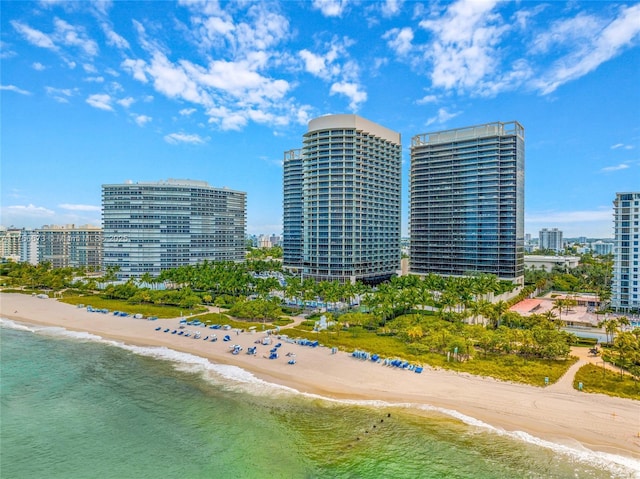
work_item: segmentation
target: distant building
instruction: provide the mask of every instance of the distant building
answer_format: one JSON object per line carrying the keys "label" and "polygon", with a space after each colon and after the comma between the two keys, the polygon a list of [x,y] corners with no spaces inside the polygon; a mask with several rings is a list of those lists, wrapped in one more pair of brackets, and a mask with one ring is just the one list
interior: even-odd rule
{"label": "distant building", "polygon": [[617,193],[614,203],[614,257],[611,306],[618,311],[627,312],[637,312],[640,308],[640,297],[639,288],[640,276],[639,272],[640,252],[640,192]]}
{"label": "distant building", "polygon": [[571,269],[575,268],[579,265],[580,257],[576,256],[554,256],[532,255],[525,255],[524,258],[525,267],[530,268],[534,267],[539,270],[543,270],[549,272],[555,267],[559,267],[563,269]]}
{"label": "distant building", "polygon": [[563,238],[563,233],[556,228],[550,229],[544,228],[539,231],[539,245],[540,249],[545,250],[552,250],[558,252],[564,251]]}
{"label": "distant building", "polygon": [[517,122],[502,123],[498,122],[464,128],[417,135],[412,138],[410,177],[410,273],[422,275],[432,273],[444,275],[462,276],[474,273],[487,273],[521,284],[524,276],[524,171],[525,149],[524,128]]}
{"label": "distant building", "polygon": [[600,240],[592,243],[591,248],[594,254],[599,255],[605,255],[612,254],[614,247],[614,243],[610,242],[604,242]]}
{"label": "distant building", "polygon": [[2,227],[0,230],[0,259],[9,259],[16,262],[20,261],[21,229],[15,228],[6,228]]}
{"label": "distant building", "polygon": [[278,236],[273,234],[269,236],[263,235],[258,236],[257,241],[257,248],[270,248],[281,245],[281,238]]}
{"label": "distant building", "polygon": [[39,261],[38,255],[39,249],[39,236],[36,230],[28,229],[23,229],[20,238],[20,262],[29,263],[33,265],[37,265]]}
{"label": "distant building", "polygon": [[170,179],[166,181],[143,183],[106,184],[102,186],[102,211],[104,230],[104,266],[119,266],[118,276],[124,279],[141,276],[146,273],[157,275],[163,270],[210,261],[244,261],[246,246],[246,193],[225,188],[213,188],[203,181]]}
{"label": "distant building", "polygon": [[35,230],[38,244],[38,263],[49,262],[52,268],[77,267],[87,267],[100,268],[102,264],[103,244],[102,230],[100,227],[91,225],[78,226],[71,224],[62,226],[56,225],[45,225]]}
{"label": "distant building", "polygon": [[307,133],[303,135],[303,149],[285,152],[284,171],[284,265],[316,280],[380,283],[396,274],[400,267],[401,185],[401,134],[356,115],[344,114],[323,116],[310,121]]}

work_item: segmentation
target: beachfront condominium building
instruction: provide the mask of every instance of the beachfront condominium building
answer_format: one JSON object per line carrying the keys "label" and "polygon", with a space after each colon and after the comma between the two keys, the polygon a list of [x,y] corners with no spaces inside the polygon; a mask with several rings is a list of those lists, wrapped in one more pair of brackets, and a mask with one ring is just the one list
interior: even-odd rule
{"label": "beachfront condominium building", "polygon": [[118,278],[141,277],[145,272],[155,276],[164,270],[209,261],[245,261],[246,211],[246,193],[225,188],[215,188],[202,181],[170,179],[166,181],[143,183],[106,184],[102,186],[102,208],[104,239],[104,267],[119,267]]}
{"label": "beachfront condominium building", "polygon": [[38,263],[49,262],[52,268],[76,267],[100,268],[102,264],[103,244],[102,230],[100,227],[91,225],[78,226],[71,224],[69,225],[45,225],[35,230],[35,236],[30,237],[32,242],[37,240],[38,248]]}
{"label": "beachfront condominium building", "polygon": [[550,229],[544,228],[539,231],[539,245],[540,249],[545,250],[552,250],[557,252],[561,252],[564,248],[563,239],[563,233],[556,228]]}
{"label": "beachfront condominium building", "polygon": [[517,283],[522,283],[524,274],[524,165],[525,147],[524,128],[517,122],[496,122],[464,128],[417,135],[412,138],[410,176],[410,272],[420,275],[432,273],[443,275],[461,276],[478,273],[492,274]]}
{"label": "beachfront condominium building", "polygon": [[302,235],[303,223],[302,170],[302,158],[300,149],[295,149],[284,152],[283,171],[283,266],[288,269],[301,272],[302,262]]}
{"label": "beachfront condominium building", "polygon": [[39,237],[37,231],[32,229],[25,229],[27,228],[21,230],[20,243],[20,262],[27,263],[34,265],[37,265],[39,261],[38,257],[39,247],[38,240],[39,242]]}
{"label": "beachfront condominium building", "polygon": [[0,227],[0,259],[5,260],[20,261],[20,248],[21,244],[22,230],[17,228],[12,228]]}
{"label": "beachfront condominium building", "polygon": [[627,312],[637,312],[640,308],[640,276],[639,272],[640,264],[640,192],[617,193],[614,203],[614,258],[612,286],[611,306],[618,311]]}
{"label": "beachfront condominium building", "polygon": [[377,283],[388,279],[398,271],[400,266],[401,178],[401,135],[396,132],[353,114],[326,115],[312,120],[303,138],[302,150],[292,150],[285,153],[284,170],[284,265],[299,272],[302,277],[329,281]]}

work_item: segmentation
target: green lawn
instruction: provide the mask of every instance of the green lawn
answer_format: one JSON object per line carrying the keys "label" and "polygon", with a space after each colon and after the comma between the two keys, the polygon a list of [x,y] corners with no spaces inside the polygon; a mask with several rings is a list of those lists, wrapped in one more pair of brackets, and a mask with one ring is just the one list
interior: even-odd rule
{"label": "green lawn", "polygon": [[131,304],[124,300],[105,299],[96,295],[90,295],[88,296],[78,296],[64,297],[58,301],[74,305],[83,304],[98,309],[108,309],[111,311],[120,311],[132,314],[136,314],[140,313],[146,317],[153,316],[160,318],[175,318],[182,315],[186,316],[207,310],[201,307],[190,310],[172,306],[145,304]]}
{"label": "green lawn", "polygon": [[587,364],[579,369],[574,379],[574,388],[578,389],[579,383],[582,383],[582,391],[590,393],[599,393],[626,398],[640,400],[640,382],[635,380],[630,376],[626,374],[621,377],[620,373],[608,370],[603,370],[602,366],[598,366],[593,364]]}
{"label": "green lawn", "polygon": [[295,338],[300,337],[315,340],[329,347],[337,347],[342,350],[350,352],[357,349],[377,354],[383,358],[400,358],[416,364],[428,365],[432,367],[441,368],[504,380],[540,386],[545,386],[545,378],[549,378],[550,385],[558,380],[577,359],[573,357],[566,360],[551,360],[529,359],[514,355],[489,354],[486,358],[477,350],[471,360],[462,362],[451,360],[447,361],[447,355],[428,352],[421,352],[411,345],[403,342],[394,336],[381,336],[371,331],[353,328],[349,331],[342,331],[338,334],[326,331],[318,332],[310,331],[306,328],[282,328],[281,332]]}

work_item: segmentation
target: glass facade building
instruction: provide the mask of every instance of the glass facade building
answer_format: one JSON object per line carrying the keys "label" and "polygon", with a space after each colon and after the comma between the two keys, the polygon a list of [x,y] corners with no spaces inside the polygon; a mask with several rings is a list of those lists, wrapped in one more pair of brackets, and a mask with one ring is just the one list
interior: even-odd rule
{"label": "glass facade building", "polygon": [[[400,268],[401,174],[401,138],[400,134],[356,115],[345,114],[320,117],[310,121],[299,157],[294,153],[285,154],[284,209],[284,258],[289,267],[298,267],[303,276],[321,280],[348,282],[360,281],[374,283],[389,279]],[[301,233],[301,256],[297,241],[298,227]]]}
{"label": "glass facade building", "polygon": [[614,256],[611,306],[618,311],[627,312],[638,312],[640,308],[640,276],[639,272],[640,264],[640,192],[617,193],[614,203],[614,245],[613,252]]}
{"label": "glass facade building", "polygon": [[104,245],[104,267],[119,266],[119,278],[139,277],[145,273],[157,275],[163,270],[207,261],[245,261],[246,211],[246,193],[223,188],[215,188],[202,181],[184,180],[168,180],[164,182],[111,184],[102,186],[102,206]]}
{"label": "glass facade building", "polygon": [[487,124],[414,136],[411,146],[410,189],[410,272],[421,275],[432,273],[444,275],[462,276],[477,273],[494,274],[500,278],[522,284],[524,275],[524,171],[525,149],[524,127],[516,122]]}
{"label": "glass facade building", "polygon": [[303,217],[302,176],[302,157],[300,149],[296,149],[285,152],[283,166],[284,177],[283,186],[283,266],[293,270],[300,270],[302,263],[302,239]]}

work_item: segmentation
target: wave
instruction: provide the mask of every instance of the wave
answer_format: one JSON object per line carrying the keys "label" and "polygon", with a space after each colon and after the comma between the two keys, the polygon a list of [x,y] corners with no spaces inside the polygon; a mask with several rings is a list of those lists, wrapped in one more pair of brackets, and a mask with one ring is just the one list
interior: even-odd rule
{"label": "wave", "polygon": [[640,479],[640,461],[628,457],[555,443],[536,437],[523,431],[506,431],[455,410],[416,403],[394,403],[378,400],[363,400],[337,399],[299,391],[293,388],[260,379],[250,372],[237,366],[214,363],[207,359],[193,354],[178,351],[164,347],[154,347],[136,346],[106,339],[90,333],[71,331],[61,327],[55,327],[27,325],[0,317],[0,327],[20,331],[65,338],[73,340],[90,341],[117,347],[135,354],[171,362],[177,371],[199,374],[206,380],[227,389],[258,396],[279,396],[284,395],[302,397],[342,405],[379,408],[400,408],[406,410],[420,410],[442,414],[456,419],[467,425],[505,437],[548,449],[580,462],[609,471],[615,476],[636,478]]}

